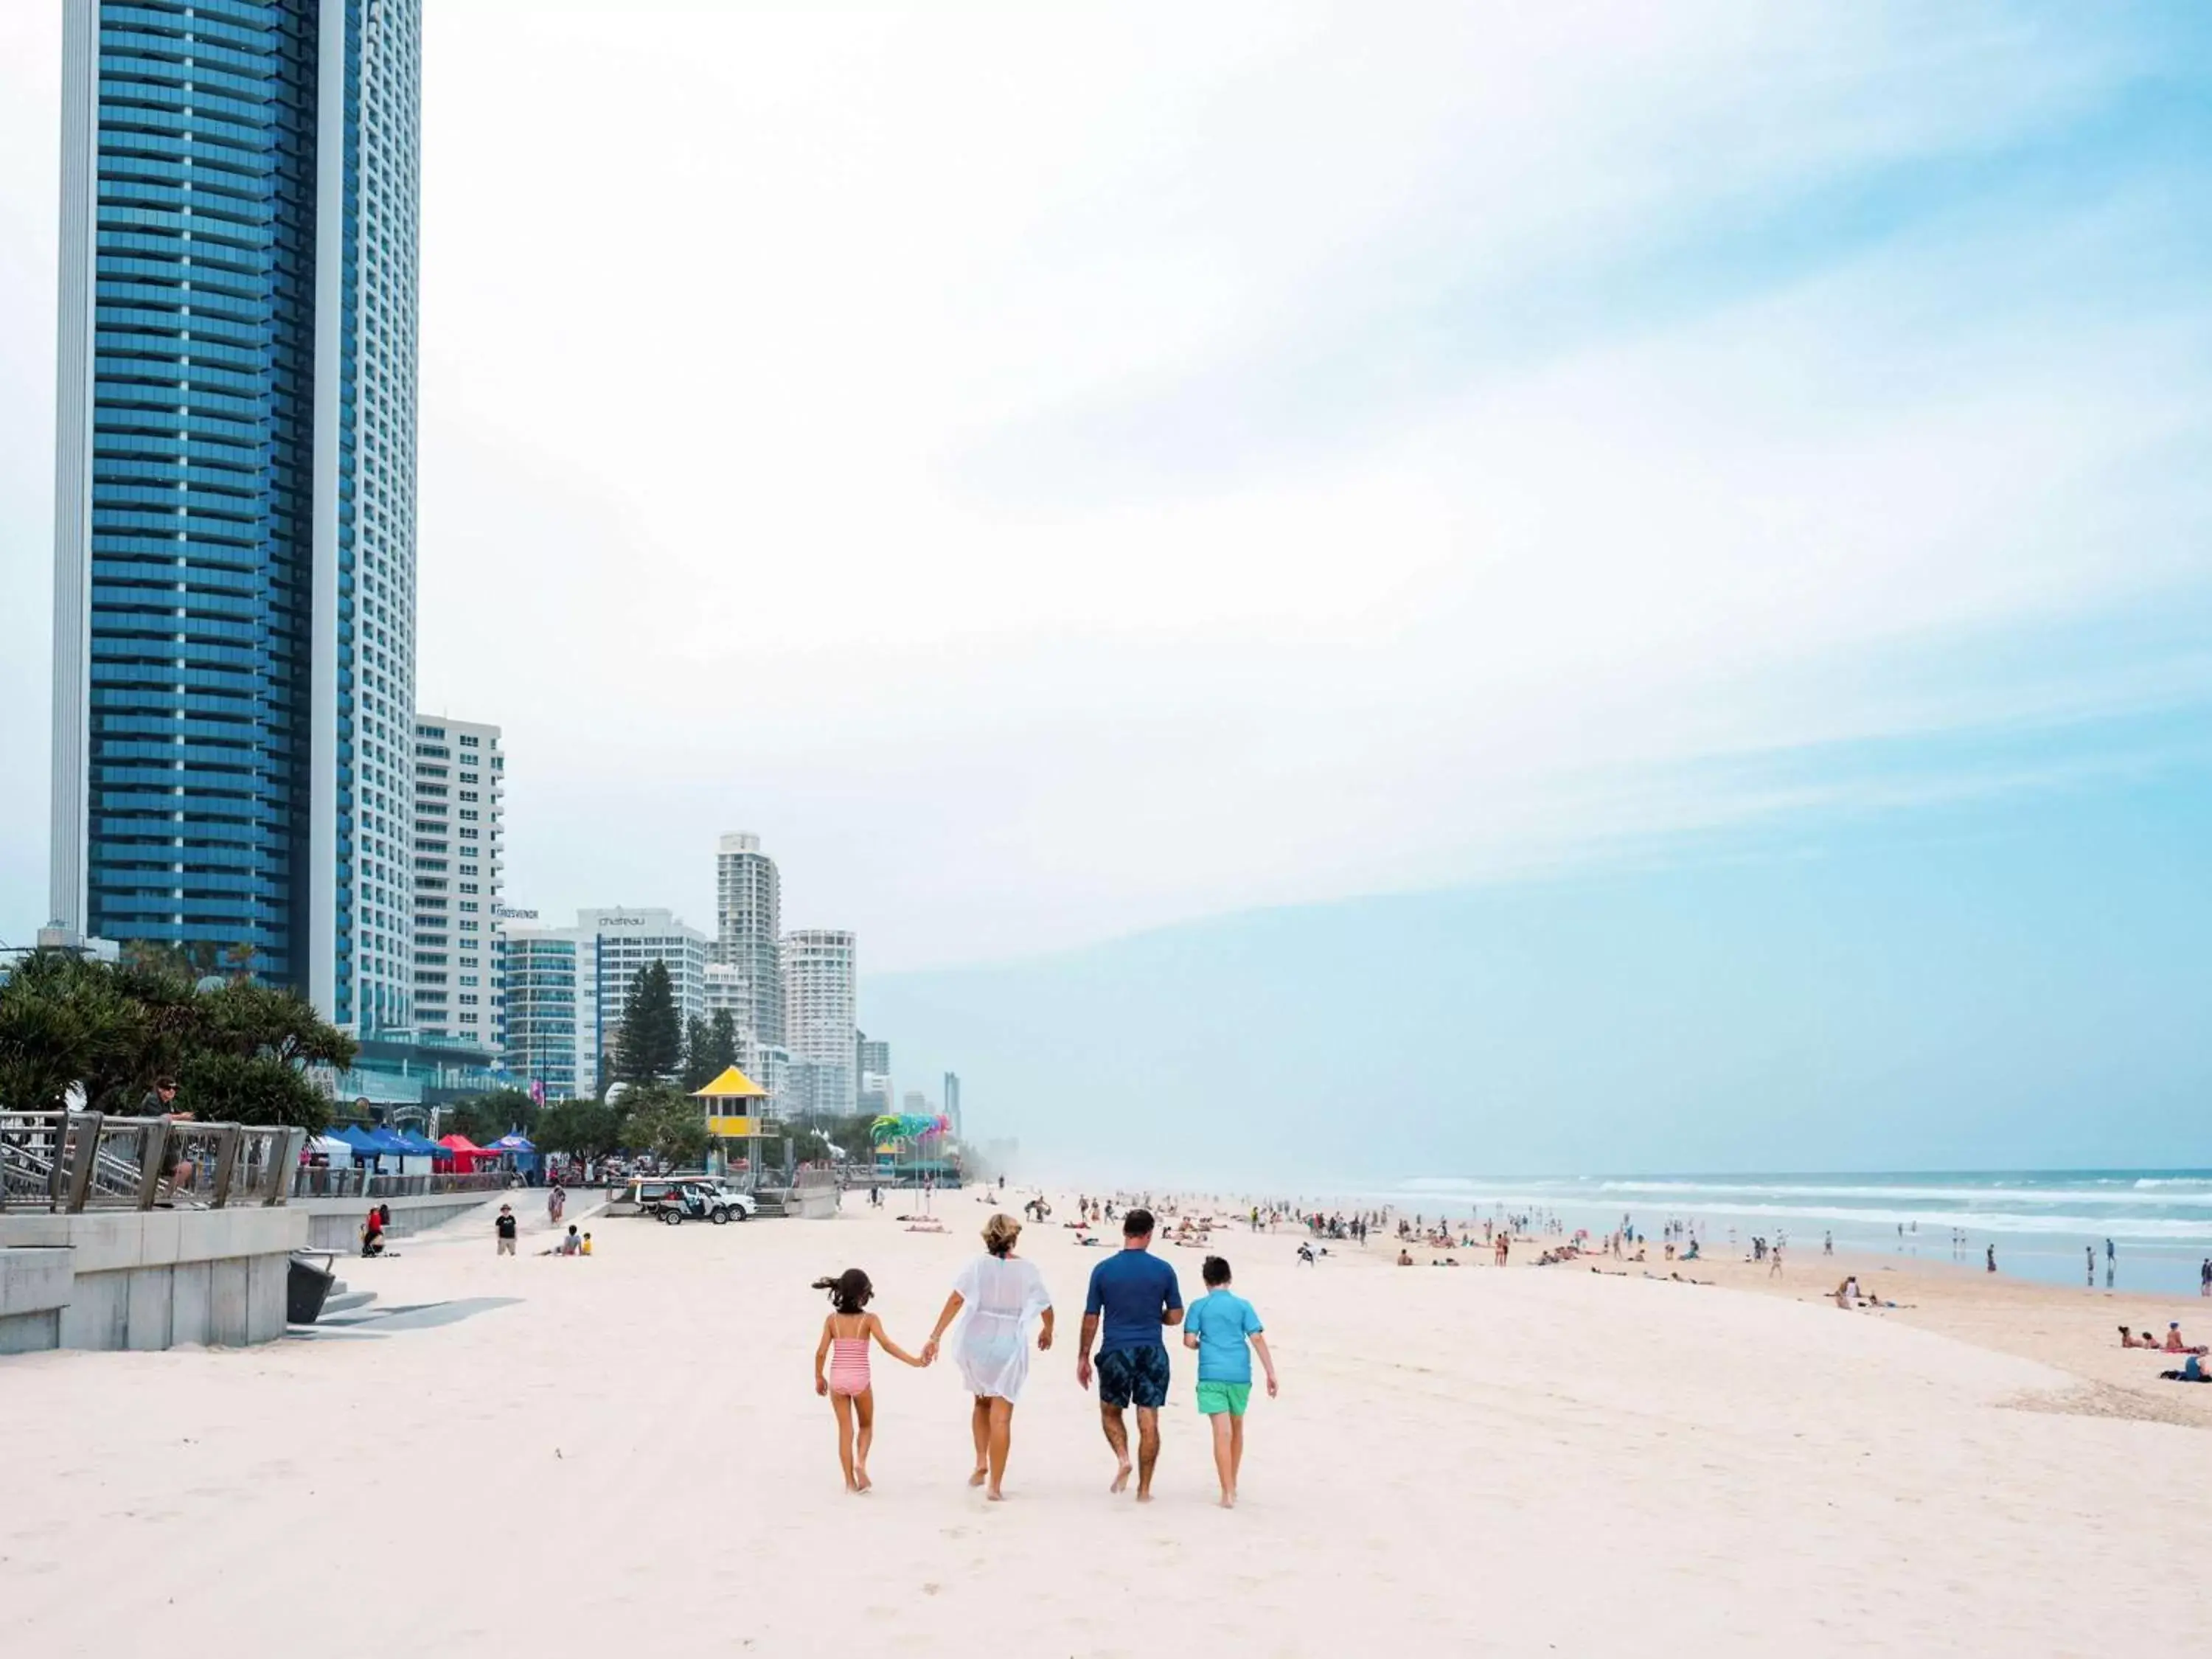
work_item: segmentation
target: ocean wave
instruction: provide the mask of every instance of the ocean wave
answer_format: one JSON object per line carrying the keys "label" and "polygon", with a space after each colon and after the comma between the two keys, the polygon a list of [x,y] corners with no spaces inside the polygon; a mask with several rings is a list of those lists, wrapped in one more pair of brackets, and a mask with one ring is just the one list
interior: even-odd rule
{"label": "ocean wave", "polygon": [[[1776,1200],[1881,1199],[1905,1201],[2031,1206],[2075,1204],[2212,1208],[2212,1187],[2189,1192],[2170,1189],[2141,1190],[2147,1183],[2106,1188],[1950,1186],[1828,1185],[1628,1181],[1607,1181],[1579,1189],[1580,1201],[1594,1201],[1596,1194],[1690,1200],[1709,1195],[1724,1197],[1753,1195]],[[1551,1201],[1572,1200],[1576,1194],[1564,1189]]]}
{"label": "ocean wave", "polygon": [[2212,1217],[2196,1218],[2132,1217],[2101,1218],[2069,1214],[2033,1215],[1971,1210],[1907,1212],[1845,1206],[1802,1206],[1727,1202],[1696,1206],[1701,1211],[1721,1216],[1771,1218],[1785,1223],[1820,1222],[1875,1226],[1892,1237],[1898,1224],[1922,1224],[1917,1237],[1924,1243],[1934,1231],[1953,1228],[1972,1232],[2023,1235],[2046,1234],[2212,1243]]}

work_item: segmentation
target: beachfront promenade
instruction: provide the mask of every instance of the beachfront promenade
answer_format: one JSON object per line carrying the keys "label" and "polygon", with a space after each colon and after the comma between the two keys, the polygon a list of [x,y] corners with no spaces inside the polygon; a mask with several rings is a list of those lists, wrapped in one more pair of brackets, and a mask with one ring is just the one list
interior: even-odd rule
{"label": "beachfront promenade", "polygon": [[[1094,1252],[1049,1224],[1023,1236],[1063,1313],[1063,1340],[1036,1362],[1017,1414],[1005,1505],[969,1490],[969,1406],[949,1365],[919,1372],[879,1359],[872,1494],[842,1493],[830,1410],[811,1391],[811,1351],[826,1306],[809,1281],[851,1264],[870,1271],[890,1333],[918,1345],[990,1208],[945,1193],[945,1236],[916,1234],[851,1200],[838,1221],[674,1229],[602,1218],[591,1260],[547,1258],[542,1215],[514,1258],[466,1224],[403,1241],[398,1258],[345,1269],[385,1305],[449,1309],[438,1328],[358,1326],[240,1352],[31,1356],[0,1364],[0,1453],[12,1499],[0,1514],[0,1568],[14,1627],[40,1654],[112,1652],[114,1631],[189,1628],[227,1575],[304,1588],[404,1538],[498,1593],[366,1595],[317,1629],[318,1650],[341,1656],[613,1649],[679,1625],[714,1651],[1134,1656],[1179,1646],[1221,1654],[1562,1654],[1684,1647],[1699,1654],[2109,1654],[2115,1608],[2145,1632],[2203,1629],[2212,1606],[2197,1557],[2212,1526],[2203,1428],[2087,1413],[2093,1378],[1912,1322],[2080,1336],[2081,1364],[2131,1399],[2157,1369],[2092,1346],[2106,1308],[2008,1285],[2019,1308],[1845,1314],[1799,1287],[1728,1289],[1550,1268],[1394,1269],[1374,1255],[1296,1266],[1291,1237],[1215,1236],[1264,1318],[1283,1373],[1282,1398],[1253,1404],[1241,1507],[1219,1511],[1181,1349],[1154,1504],[1109,1498],[1110,1462],[1069,1341]],[[264,1652],[296,1641],[302,1590],[226,1600],[225,1644]],[[1194,1294],[1200,1252],[1159,1247]],[[427,1471],[451,1500],[432,1517],[420,1505]]]}

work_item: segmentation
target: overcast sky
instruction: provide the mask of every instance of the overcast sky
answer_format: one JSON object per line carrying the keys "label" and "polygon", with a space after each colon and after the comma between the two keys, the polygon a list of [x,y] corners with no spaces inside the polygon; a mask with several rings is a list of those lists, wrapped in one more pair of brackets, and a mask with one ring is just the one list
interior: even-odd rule
{"label": "overcast sky", "polygon": [[[2202,767],[2212,700],[2212,30],[2199,7],[1657,5],[762,6],[426,0],[419,684],[427,708],[507,728],[510,902],[670,904],[708,927],[716,833],[757,830],[785,869],[787,925],[854,927],[871,969],[1005,957],[1258,904],[1513,878],[1759,820],[1911,810],[1920,800],[2094,786],[2102,769]],[[21,939],[45,914],[58,4],[3,0],[0,28],[0,939]],[[2033,741],[2112,720],[2116,744]]]}

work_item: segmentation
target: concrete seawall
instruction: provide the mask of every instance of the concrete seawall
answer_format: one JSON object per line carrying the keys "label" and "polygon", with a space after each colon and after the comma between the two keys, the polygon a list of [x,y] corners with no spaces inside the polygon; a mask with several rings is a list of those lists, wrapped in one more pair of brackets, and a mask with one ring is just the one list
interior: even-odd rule
{"label": "concrete seawall", "polygon": [[76,1214],[0,1214],[0,1354],[54,1349],[161,1350],[181,1344],[243,1346],[274,1340],[284,1333],[289,1252],[307,1243],[309,1219],[304,1212],[281,1206],[214,1210],[90,1211]]}
{"label": "concrete seawall", "polygon": [[[515,1203],[519,1213],[532,1194],[529,1190],[517,1189],[370,1199],[363,1197],[325,1198],[294,1198],[288,1207],[309,1218],[306,1242],[313,1247],[353,1254],[359,1249],[361,1224],[373,1204],[388,1205],[392,1215],[386,1232],[396,1238],[439,1227],[488,1204],[495,1206],[501,1200]],[[541,1212],[544,1201],[543,1189],[537,1189],[534,1200]]]}

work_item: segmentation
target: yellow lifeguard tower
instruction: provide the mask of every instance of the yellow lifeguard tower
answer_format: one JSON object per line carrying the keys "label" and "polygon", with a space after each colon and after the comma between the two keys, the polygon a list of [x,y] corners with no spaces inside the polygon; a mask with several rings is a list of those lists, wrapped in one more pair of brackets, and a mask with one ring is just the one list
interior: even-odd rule
{"label": "yellow lifeguard tower", "polygon": [[715,1140],[725,1144],[715,1148],[715,1155],[721,1162],[721,1172],[726,1174],[730,1153],[726,1143],[738,1140],[748,1144],[743,1156],[749,1176],[757,1176],[758,1167],[752,1144],[763,1137],[767,1126],[760,1108],[769,1098],[769,1094],[733,1065],[690,1097],[703,1102],[708,1131]]}

